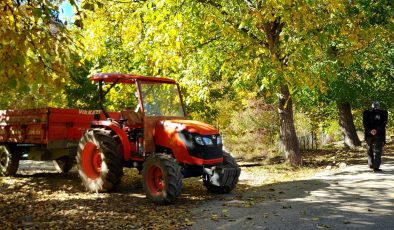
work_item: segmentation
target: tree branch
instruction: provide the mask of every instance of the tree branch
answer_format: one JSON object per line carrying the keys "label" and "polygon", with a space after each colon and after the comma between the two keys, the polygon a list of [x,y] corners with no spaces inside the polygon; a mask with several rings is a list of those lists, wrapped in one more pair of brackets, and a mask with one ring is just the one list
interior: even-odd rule
{"label": "tree branch", "polygon": [[[197,2],[201,2],[199,3],[210,5],[218,9],[218,10],[222,8],[223,7],[222,5],[218,3],[213,0],[197,0]],[[221,11],[225,13],[227,12]]]}
{"label": "tree branch", "polygon": [[6,4],[5,10],[6,10],[7,6],[10,11],[14,19],[14,27],[16,32],[20,32],[19,31],[17,27],[17,21],[18,21],[16,16],[11,6],[7,3]]}
{"label": "tree branch", "polygon": [[[251,30],[244,28],[245,27],[240,28],[240,24],[233,21],[230,21],[228,17],[223,21],[225,22],[230,26],[237,30],[242,34],[247,37],[251,38],[256,41],[258,42],[258,44],[265,46],[267,45],[265,41],[261,40],[257,35],[253,34]],[[224,7],[220,4],[212,0],[199,0],[197,1],[203,4],[209,5],[215,8],[220,11],[220,13],[224,16],[229,16],[229,14],[221,8]]]}
{"label": "tree branch", "polygon": [[111,1],[115,3],[125,4],[140,3],[148,1],[146,0],[137,0],[123,1],[117,0],[113,0]]}
{"label": "tree branch", "polygon": [[199,49],[211,43],[220,39],[222,37],[219,35],[217,35],[213,37],[206,41],[191,48],[187,51],[187,53],[191,53],[194,52]]}
{"label": "tree branch", "polygon": [[279,42],[280,34],[282,31],[284,24],[283,22],[279,22],[281,21],[280,17],[277,17],[275,21],[271,22],[263,23],[263,29],[267,37],[267,42],[269,51],[271,56],[274,55],[279,59],[279,55],[278,51],[279,47]]}

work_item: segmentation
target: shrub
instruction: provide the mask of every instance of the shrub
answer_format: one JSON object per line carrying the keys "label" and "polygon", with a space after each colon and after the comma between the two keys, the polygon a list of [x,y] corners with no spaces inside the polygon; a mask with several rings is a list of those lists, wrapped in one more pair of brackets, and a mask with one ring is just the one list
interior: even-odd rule
{"label": "shrub", "polygon": [[241,157],[245,159],[260,158],[264,158],[272,156],[275,152],[278,134],[278,116],[274,106],[259,100],[247,100],[244,106],[235,106],[233,101],[223,101],[221,104],[221,111],[219,114],[218,121],[224,140],[225,148],[237,157]]}

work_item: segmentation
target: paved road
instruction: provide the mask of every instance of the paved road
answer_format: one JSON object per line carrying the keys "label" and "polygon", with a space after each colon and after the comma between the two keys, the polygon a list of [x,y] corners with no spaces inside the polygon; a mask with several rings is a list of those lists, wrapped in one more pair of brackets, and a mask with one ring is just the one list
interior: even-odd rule
{"label": "paved road", "polygon": [[247,192],[243,194],[231,194],[223,196],[221,200],[217,200],[205,203],[192,211],[196,222],[190,227],[193,229],[296,229],[394,229],[394,160],[390,159],[382,165],[383,172],[377,173],[372,173],[366,165],[356,165],[346,167],[338,171],[330,170],[317,175],[310,179],[277,184],[270,186],[264,186],[254,191]]}

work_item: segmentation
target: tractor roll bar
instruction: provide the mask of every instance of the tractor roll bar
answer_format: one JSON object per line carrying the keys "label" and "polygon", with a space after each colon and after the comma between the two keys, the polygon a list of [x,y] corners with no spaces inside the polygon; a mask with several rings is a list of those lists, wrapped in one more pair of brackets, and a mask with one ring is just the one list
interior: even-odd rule
{"label": "tractor roll bar", "polygon": [[103,90],[103,80],[100,80],[99,83],[99,104],[100,108],[103,112],[106,118],[108,119],[110,117],[104,105],[104,99],[105,97],[112,88],[118,83],[119,79],[116,79],[104,93]]}

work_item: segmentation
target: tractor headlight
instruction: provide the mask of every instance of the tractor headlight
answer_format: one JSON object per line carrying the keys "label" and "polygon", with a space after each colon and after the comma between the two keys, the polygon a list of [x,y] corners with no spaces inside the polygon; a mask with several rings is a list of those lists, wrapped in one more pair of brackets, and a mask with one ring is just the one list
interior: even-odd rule
{"label": "tractor headlight", "polygon": [[222,140],[220,136],[219,135],[215,136],[216,135],[208,136],[201,136],[197,134],[195,134],[194,137],[195,142],[199,145],[204,146],[211,146],[220,145],[222,144]]}
{"label": "tractor headlight", "polygon": [[221,145],[222,144],[222,140],[221,136],[218,135],[217,138],[217,145]]}
{"label": "tractor headlight", "polygon": [[202,138],[205,145],[210,145],[208,146],[213,145],[213,142],[211,138],[207,137],[204,137]]}
{"label": "tractor headlight", "polygon": [[196,135],[194,138],[197,144],[202,145],[204,145],[203,138],[200,136]]}

